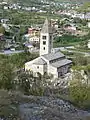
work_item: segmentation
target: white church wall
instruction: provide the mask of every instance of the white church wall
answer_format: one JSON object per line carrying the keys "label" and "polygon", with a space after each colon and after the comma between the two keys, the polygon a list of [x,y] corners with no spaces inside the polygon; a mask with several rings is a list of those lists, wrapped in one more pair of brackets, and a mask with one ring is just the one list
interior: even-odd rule
{"label": "white church wall", "polygon": [[44,70],[43,67],[44,69],[43,65],[37,65],[33,64],[33,70],[35,73],[39,73],[38,72],[42,74],[43,75],[44,74]]}
{"label": "white church wall", "polygon": [[48,70],[48,74],[53,74],[54,78],[58,78],[58,75],[57,68],[53,67],[54,66],[49,65]]}
{"label": "white church wall", "polygon": [[39,57],[35,59],[26,63],[25,64],[25,71],[28,70],[32,70],[33,68],[33,63],[37,60],[39,59]]}

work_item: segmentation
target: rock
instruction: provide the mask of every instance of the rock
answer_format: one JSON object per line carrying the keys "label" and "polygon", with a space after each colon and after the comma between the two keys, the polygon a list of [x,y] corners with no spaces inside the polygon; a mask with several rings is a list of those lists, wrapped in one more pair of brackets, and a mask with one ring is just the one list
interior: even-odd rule
{"label": "rock", "polygon": [[35,100],[35,98],[36,98],[36,102],[34,101],[32,102],[34,103],[28,103],[22,104],[19,106],[20,116],[22,116],[23,119],[21,120],[84,120],[83,118],[87,116],[88,114],[88,112],[82,111],[77,109],[72,105],[71,104],[60,99],[49,97],[36,97],[33,99]]}

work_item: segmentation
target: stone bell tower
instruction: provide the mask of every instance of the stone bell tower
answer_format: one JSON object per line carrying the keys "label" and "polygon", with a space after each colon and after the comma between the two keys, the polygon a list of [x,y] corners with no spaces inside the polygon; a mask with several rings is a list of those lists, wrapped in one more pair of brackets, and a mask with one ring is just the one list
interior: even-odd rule
{"label": "stone bell tower", "polygon": [[46,19],[41,31],[40,36],[40,57],[42,55],[51,53],[51,50],[53,46],[53,34],[52,30],[51,23]]}

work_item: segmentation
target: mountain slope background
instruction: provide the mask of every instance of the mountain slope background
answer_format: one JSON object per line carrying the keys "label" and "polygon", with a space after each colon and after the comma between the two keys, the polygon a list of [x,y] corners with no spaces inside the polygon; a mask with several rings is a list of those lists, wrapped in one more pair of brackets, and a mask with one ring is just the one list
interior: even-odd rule
{"label": "mountain slope background", "polygon": [[[16,3],[19,2],[17,3],[27,4],[36,3],[37,4],[41,3],[41,0],[0,0],[0,2],[5,1],[11,3]],[[45,0],[43,1],[54,2],[63,2],[76,3],[80,3],[89,2],[90,0]]]}

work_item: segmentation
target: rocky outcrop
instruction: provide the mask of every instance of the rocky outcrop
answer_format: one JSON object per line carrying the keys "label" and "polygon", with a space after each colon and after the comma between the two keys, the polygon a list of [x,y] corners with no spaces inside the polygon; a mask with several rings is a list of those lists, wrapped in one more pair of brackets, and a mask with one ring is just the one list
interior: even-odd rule
{"label": "rocky outcrop", "polygon": [[37,96],[26,96],[20,93],[14,92],[0,91],[0,120],[90,120],[85,118],[90,117],[90,113],[89,113],[86,111],[80,110],[75,107],[70,103],[61,99],[53,97],[49,97],[41,96],[43,97]]}
{"label": "rocky outcrop", "polygon": [[81,110],[79,110],[69,103],[60,99],[49,97],[30,97],[32,96],[28,97],[31,98],[29,99],[33,101],[31,103],[31,101],[27,103],[21,104],[19,107],[20,115],[22,119],[23,120],[85,120],[88,115],[89,117],[89,113]]}

